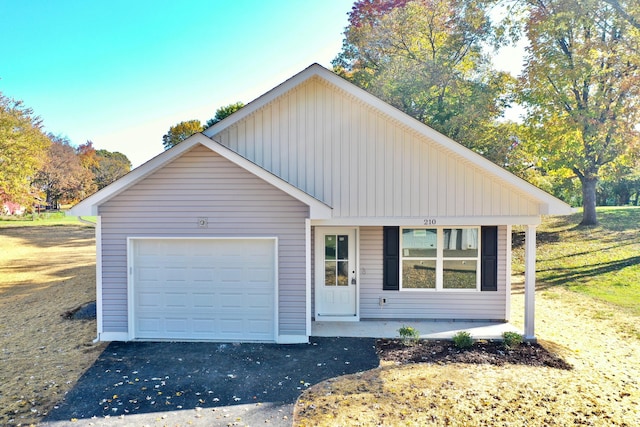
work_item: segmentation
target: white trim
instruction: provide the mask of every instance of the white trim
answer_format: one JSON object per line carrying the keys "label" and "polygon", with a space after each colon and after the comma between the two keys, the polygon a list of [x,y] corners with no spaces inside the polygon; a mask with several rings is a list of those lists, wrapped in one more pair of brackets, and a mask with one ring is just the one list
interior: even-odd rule
{"label": "white trim", "polygon": [[225,129],[245,118],[275,99],[308,80],[316,76],[328,82],[381,112],[421,135],[427,137],[446,149],[460,156],[464,159],[480,167],[485,171],[502,180],[540,203],[539,214],[548,215],[564,215],[572,213],[572,209],[569,205],[498,166],[482,156],[456,142],[357,86],[351,83],[320,65],[315,63],[245,106],[224,120],[204,131],[205,135],[211,138]]}
{"label": "white trim", "polygon": [[511,293],[512,289],[511,285],[512,265],[512,228],[509,224],[506,227],[506,252],[505,256],[506,260],[506,266],[505,281],[506,285],[505,292],[506,297],[505,300],[505,321],[510,321],[511,315]]}
{"label": "white trim", "polygon": [[390,226],[413,227],[437,227],[460,226],[480,226],[523,225],[533,224],[538,225],[541,223],[541,218],[538,214],[534,216],[480,216],[458,217],[416,217],[412,218],[404,217],[341,217],[329,219],[312,219],[312,226],[336,227],[349,226]]}
{"label": "white trim", "polygon": [[332,208],[324,203],[259,166],[219,143],[200,134],[193,135],[202,139],[200,143],[216,153],[242,168],[301,202],[310,207],[310,219],[328,219],[332,217]]}
{"label": "white trim", "polygon": [[277,344],[305,344],[309,342],[309,336],[307,335],[278,335],[276,341]]}
{"label": "white trim", "polygon": [[135,237],[127,237],[127,264],[126,268],[127,280],[127,314],[128,336],[127,340],[131,340],[135,339],[135,315],[134,286],[134,279],[133,281],[135,267],[134,258],[135,260],[134,251],[134,245]]}
{"label": "white trim", "polygon": [[[273,278],[274,284],[274,299],[273,303],[274,311],[274,324],[273,328],[274,334],[274,341],[276,341],[279,334],[279,304],[280,300],[279,295],[279,241],[277,236],[273,236],[274,244],[274,274]],[[257,240],[256,238],[250,238],[253,240]]]}
{"label": "white trim", "polygon": [[149,175],[190,149],[195,145],[195,141],[187,143],[188,139],[175,146],[171,149],[163,152],[109,185],[83,200],[67,211],[67,215],[80,216],[94,216],[99,215],[98,208],[99,205],[119,194],[145,177]]}
{"label": "white trim", "polygon": [[[325,321],[330,322],[341,321],[356,322],[360,321],[360,306],[359,302],[360,290],[360,262],[359,252],[360,248],[359,241],[359,227],[315,227],[314,231],[315,235],[315,271],[311,272],[316,276],[315,287],[315,301],[316,305],[314,311],[314,316],[316,321]],[[318,306],[320,287],[317,274],[320,268],[318,260],[324,252],[324,239],[320,239],[319,235],[323,233],[343,233],[346,232],[353,232],[354,240],[354,249],[355,253],[353,259],[356,283],[354,293],[355,315],[351,316],[320,315],[318,312]]]}
{"label": "white trim", "polygon": [[[482,248],[481,236],[482,234],[480,226],[473,226],[455,227],[459,229],[475,229],[477,232],[477,241],[476,256],[467,258],[459,257],[444,257],[444,229],[450,227],[428,226],[422,226],[418,227],[400,227],[399,270],[400,274],[399,283],[399,292],[435,292],[440,293],[447,292],[458,293],[462,292],[467,293],[475,293],[481,291],[481,260],[482,256],[481,252]],[[403,263],[404,259],[423,259],[434,260],[433,257],[405,257],[403,251],[403,229],[411,229],[436,230],[436,281],[435,288],[404,288],[402,279]],[[444,263],[446,260],[453,261],[474,260],[476,263],[476,288],[462,288],[460,289],[444,287]]]}
{"label": "white trim", "polygon": [[229,149],[199,133],[193,135],[171,149],[164,152],[108,186],[82,201],[69,210],[67,214],[76,216],[87,215],[98,215],[98,207],[136,183],[197,145],[202,145],[275,187],[308,206],[310,210],[310,219],[327,219],[332,217],[332,208],[329,206],[250,161]]}
{"label": "white trim", "polygon": [[[190,149],[197,144],[204,145],[310,206],[311,218],[326,219],[331,218],[331,208],[311,196],[216,142],[214,138],[218,134],[294,88],[315,77],[322,79],[369,105],[402,125],[431,140],[443,148],[478,166],[485,172],[501,180],[538,203],[538,215],[569,214],[574,212],[569,205],[496,165],[487,159],[438,132],[321,66],[317,64],[313,64],[307,68],[258,98],[225,119],[201,133],[196,134],[170,149],[162,153],[120,179],[79,203],[70,210],[70,215],[98,215],[98,206]],[[505,222],[509,224],[523,224],[519,218],[518,222]],[[336,222],[328,225],[349,225]],[[484,225],[499,225],[488,222]],[[442,222],[438,225],[448,225]]]}
{"label": "white trim", "polygon": [[306,335],[310,337],[312,324],[311,320],[312,316],[312,277],[311,240],[311,222],[309,219],[305,219],[305,325]]}
{"label": "white trim", "polygon": [[99,341],[103,342],[118,341],[127,342],[125,341],[130,341],[128,332],[104,332],[99,335]]}
{"label": "white trim", "polygon": [[528,225],[525,234],[525,288],[524,331],[524,339],[530,341],[535,341],[535,311],[536,261],[536,225]]}
{"label": "white trim", "polygon": [[[135,321],[134,274],[135,268],[134,243],[138,240],[204,240],[219,241],[242,240],[272,240],[274,253],[274,297],[273,342],[277,341],[279,336],[279,287],[278,236],[165,236],[127,236],[127,303],[128,329],[126,341],[136,340],[135,331]],[[218,339],[213,339],[210,341],[221,341]],[[208,341],[199,339],[195,341]]]}
{"label": "white trim", "polygon": [[103,331],[103,285],[102,262],[102,229],[101,218],[99,215],[96,219],[95,231],[96,253],[96,312],[97,334],[99,340]]}

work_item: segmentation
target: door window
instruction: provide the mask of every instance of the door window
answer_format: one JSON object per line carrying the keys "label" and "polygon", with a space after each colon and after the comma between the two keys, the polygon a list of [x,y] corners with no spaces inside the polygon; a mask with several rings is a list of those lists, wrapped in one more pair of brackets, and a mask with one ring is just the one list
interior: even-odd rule
{"label": "door window", "polygon": [[349,286],[349,268],[348,264],[349,254],[349,239],[348,235],[330,234],[332,235],[325,235],[325,286]]}

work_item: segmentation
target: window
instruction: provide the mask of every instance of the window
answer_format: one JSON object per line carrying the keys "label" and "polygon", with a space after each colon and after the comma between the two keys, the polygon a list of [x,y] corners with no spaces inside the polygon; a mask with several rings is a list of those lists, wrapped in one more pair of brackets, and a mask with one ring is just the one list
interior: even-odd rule
{"label": "window", "polygon": [[349,246],[349,235],[325,235],[325,286],[349,286],[348,280]]}
{"label": "window", "polygon": [[464,228],[403,228],[401,234],[401,289],[408,290],[480,290],[480,256],[479,227],[466,227]]}

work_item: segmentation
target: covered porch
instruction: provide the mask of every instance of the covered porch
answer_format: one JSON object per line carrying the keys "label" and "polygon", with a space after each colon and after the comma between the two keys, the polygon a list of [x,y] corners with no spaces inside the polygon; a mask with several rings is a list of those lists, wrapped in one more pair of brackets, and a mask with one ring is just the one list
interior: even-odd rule
{"label": "covered porch", "polygon": [[451,339],[457,332],[468,331],[474,339],[500,340],[505,331],[523,333],[508,322],[445,320],[433,320],[407,319],[405,320],[364,320],[357,322],[341,322],[313,321],[311,325],[311,335],[321,337],[356,337],[379,338],[399,338],[398,329],[404,326],[410,326],[414,328],[420,333],[420,337],[424,339]]}

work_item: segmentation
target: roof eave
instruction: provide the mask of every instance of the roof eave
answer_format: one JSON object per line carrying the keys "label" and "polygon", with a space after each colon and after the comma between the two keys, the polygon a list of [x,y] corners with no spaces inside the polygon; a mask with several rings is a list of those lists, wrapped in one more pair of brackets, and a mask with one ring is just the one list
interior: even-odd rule
{"label": "roof eave", "polygon": [[332,217],[332,208],[324,203],[267,171],[254,163],[200,133],[196,133],[179,144],[152,159],[118,180],[77,204],[68,211],[66,215],[75,216],[98,216],[98,207],[127,189],[147,176],[192,148],[197,144],[205,146],[230,161],[278,188],[297,200],[309,206],[310,219],[328,219]]}

